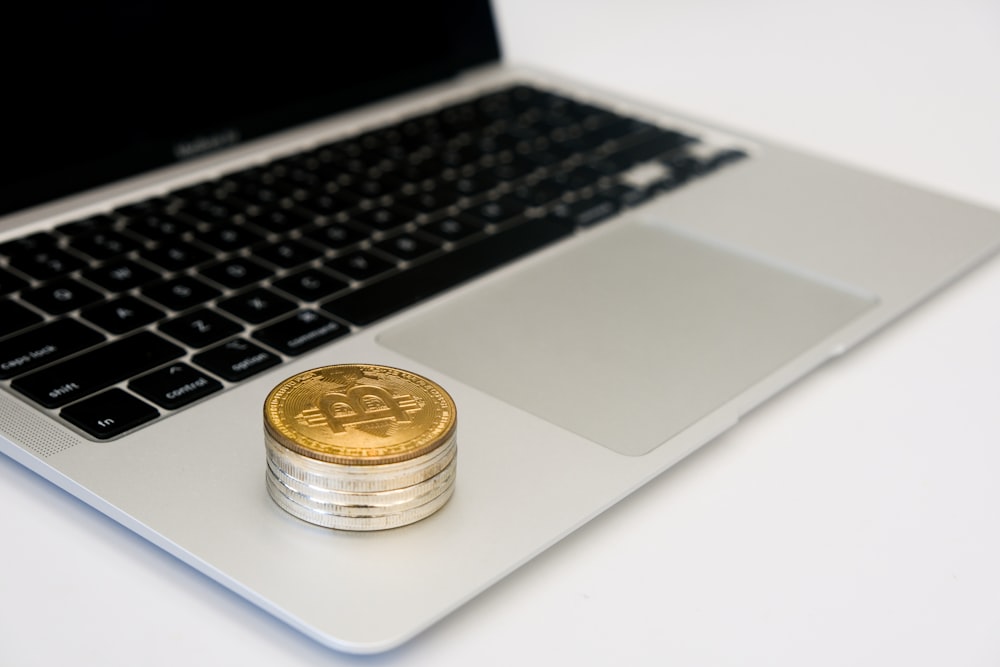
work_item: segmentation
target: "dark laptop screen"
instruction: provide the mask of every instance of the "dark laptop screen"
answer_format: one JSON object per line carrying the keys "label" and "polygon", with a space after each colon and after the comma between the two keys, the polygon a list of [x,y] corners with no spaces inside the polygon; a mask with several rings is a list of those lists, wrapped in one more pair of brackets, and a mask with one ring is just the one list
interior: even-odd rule
{"label": "dark laptop screen", "polygon": [[312,2],[289,0],[263,4],[180,0],[112,0],[103,2],[37,3],[37,9],[18,9],[3,18],[8,36],[0,46],[4,66],[2,152],[0,159],[0,213],[5,213],[324,115],[448,77],[460,69],[497,59],[498,48],[487,0]]}

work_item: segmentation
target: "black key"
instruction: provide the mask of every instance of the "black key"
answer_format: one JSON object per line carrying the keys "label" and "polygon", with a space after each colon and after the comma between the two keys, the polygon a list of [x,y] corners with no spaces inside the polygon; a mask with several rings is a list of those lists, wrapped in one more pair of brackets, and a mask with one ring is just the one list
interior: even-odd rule
{"label": "black key", "polygon": [[106,339],[103,335],[79,322],[69,319],[58,320],[24,333],[0,341],[0,379],[7,379],[19,374],[25,373],[102,342]]}
{"label": "black key", "polygon": [[593,197],[579,200],[569,203],[564,203],[557,206],[552,210],[552,215],[558,218],[563,219],[577,226],[588,226],[601,221],[615,214],[619,209],[619,204],[614,198],[597,195]]}
{"label": "black key", "polygon": [[376,247],[403,260],[412,261],[440,249],[440,244],[435,240],[415,234],[404,233],[390,238],[376,244]]}
{"label": "black key", "polygon": [[273,271],[252,259],[244,257],[237,257],[230,259],[213,263],[201,269],[200,274],[228,288],[237,289],[251,285],[273,275]]}
{"label": "black key", "polygon": [[[500,153],[504,151],[511,151],[516,148],[519,139],[512,135],[500,132],[494,128],[490,128],[487,133],[476,138],[476,144],[485,156],[488,155],[494,158]],[[465,185],[458,187],[458,183],[456,180],[456,189],[466,195],[476,194],[492,187],[496,183],[489,183],[487,178],[487,183],[488,187],[479,187],[473,184],[474,190]],[[485,184],[479,183],[480,186]]]}
{"label": "black key", "polygon": [[304,301],[311,302],[325,298],[342,289],[348,287],[348,283],[342,281],[318,269],[308,268],[274,282],[273,286]]}
{"label": "black key", "polygon": [[165,317],[165,313],[151,305],[133,296],[127,295],[122,297],[87,308],[81,311],[81,316],[89,321],[114,334],[123,334]]}
{"label": "black key", "polygon": [[582,123],[575,123],[575,122],[565,127],[556,129],[550,134],[550,138],[559,145],[563,146],[573,152],[589,152],[604,143],[603,139],[591,133],[593,122],[589,126]]}
{"label": "black key", "polygon": [[671,131],[655,129],[642,132],[635,137],[635,143],[624,149],[616,152],[603,160],[615,165],[619,170],[625,170],[637,164],[659,157],[693,141],[690,137]]}
{"label": "black key", "polygon": [[683,182],[695,176],[705,173],[707,169],[706,163],[694,156],[684,153],[679,153],[667,156],[662,160],[663,164],[670,168],[672,172],[672,179],[677,183]]}
{"label": "black key", "polygon": [[634,164],[629,159],[618,159],[614,156],[602,158],[590,164],[592,166],[606,176],[615,176],[631,168]]}
{"label": "black key", "polygon": [[100,300],[101,294],[77,281],[70,278],[59,278],[34,289],[23,291],[22,296],[25,300],[47,312],[56,315],[69,312]]}
{"label": "black key", "polygon": [[470,197],[478,195],[491,189],[497,185],[497,182],[484,173],[480,172],[471,176],[462,177],[457,179],[454,183],[454,187],[457,192],[464,196]]}
{"label": "black key", "polygon": [[312,310],[303,310],[274,324],[256,331],[254,337],[285,354],[292,356],[300,354],[349,333],[350,328],[322,314]]}
{"label": "black key", "polygon": [[648,187],[633,187],[622,183],[618,183],[606,188],[601,189],[600,193],[605,196],[610,198],[615,201],[622,207],[629,207],[638,205],[650,199],[656,193],[658,185],[654,184]]}
{"label": "black key", "polygon": [[571,155],[571,151],[564,146],[557,146],[553,145],[544,150],[533,149],[524,155],[525,159],[531,163],[539,167],[548,167],[561,162]]}
{"label": "black key", "polygon": [[142,290],[143,294],[172,310],[181,311],[204,304],[221,294],[219,290],[206,284],[193,276],[179,276],[179,277],[151,285]]}
{"label": "black key", "polygon": [[217,380],[201,371],[182,363],[175,363],[129,382],[130,389],[166,409],[175,410],[222,389],[223,385]]}
{"label": "black key", "polygon": [[600,171],[592,167],[584,165],[556,175],[549,179],[552,184],[556,187],[561,187],[566,191],[574,191],[587,187],[596,183],[604,174]]}
{"label": "black key", "polygon": [[12,383],[13,388],[44,406],[51,408],[60,407],[78,399],[168,362],[183,355],[183,349],[150,332],[140,332],[129,337],[109,343],[77,356],[15,379]]}
{"label": "black key", "polygon": [[97,260],[107,260],[126,253],[138,248],[140,244],[136,241],[118,232],[109,229],[94,232],[89,234],[81,234],[70,241],[70,245],[73,249],[84,253]]}
{"label": "black key", "polygon": [[10,266],[38,280],[47,280],[65,275],[86,265],[84,261],[66,252],[55,247],[51,247],[34,252],[18,255],[10,259]]}
{"label": "black key", "polygon": [[197,364],[227,380],[234,382],[240,381],[281,363],[281,357],[267,351],[254,343],[238,338],[196,355],[191,359]]}
{"label": "black key", "polygon": [[428,214],[445,208],[455,203],[461,197],[457,192],[448,188],[439,187],[433,190],[396,198],[397,205],[420,214]]}
{"label": "black key", "polygon": [[252,324],[259,324],[295,309],[297,304],[284,298],[265,288],[255,288],[219,302],[217,306],[241,319]]}
{"label": "black key", "polygon": [[227,224],[214,224],[205,232],[198,234],[198,240],[224,252],[233,252],[258,242],[262,240],[262,236],[250,230],[245,225]]}
{"label": "black key", "polygon": [[98,439],[108,439],[155,419],[159,416],[159,412],[151,406],[121,389],[115,388],[63,409],[60,413],[61,417]]}
{"label": "black key", "polygon": [[70,237],[75,237],[93,234],[111,230],[115,223],[114,218],[108,215],[100,214],[85,219],[64,223],[55,228],[60,233]]}
{"label": "black key", "polygon": [[213,255],[187,242],[178,240],[164,242],[151,249],[147,249],[141,253],[143,258],[156,264],[169,271],[180,271],[197,265],[213,259]]}
{"label": "black key", "polygon": [[15,302],[8,299],[0,299],[0,337],[8,335],[27,327],[42,321],[42,317],[33,311]]}
{"label": "black key", "polygon": [[202,308],[159,325],[159,330],[192,347],[201,348],[220,341],[243,330],[241,325],[212,310]]}
{"label": "black key", "polygon": [[550,178],[533,183],[520,185],[513,190],[513,195],[526,206],[536,207],[545,205],[560,198],[566,191],[565,185],[555,180]]}
{"label": "black key", "polygon": [[322,186],[323,180],[320,176],[305,168],[292,167],[282,179],[280,182],[294,188],[299,188],[309,190]]}
{"label": "black key", "polygon": [[[331,162],[330,166],[341,172],[341,177],[337,179],[338,183],[346,187],[356,184],[360,178],[374,170],[383,170],[392,163],[377,151],[366,151],[357,144],[347,144],[343,143],[339,145],[344,153]],[[350,196],[354,193],[339,191],[337,195]],[[321,169],[321,173],[330,171]]]}
{"label": "black key", "polygon": [[496,164],[486,169],[486,173],[493,179],[501,181],[511,181],[519,179],[535,171],[539,167],[535,163],[522,156],[517,155],[508,159],[502,159]]}
{"label": "black key", "polygon": [[346,248],[368,238],[368,234],[350,226],[339,223],[328,223],[304,233],[305,238],[313,241],[324,247],[339,250]]}
{"label": "black key", "polygon": [[83,277],[109,291],[114,292],[121,292],[131,290],[151,282],[157,278],[158,274],[146,267],[128,259],[122,259],[101,265],[97,268],[83,273]]}
{"label": "black key", "polygon": [[353,179],[348,183],[343,186],[354,194],[362,198],[371,199],[376,199],[384,195],[393,193],[399,189],[403,183],[400,179],[386,175],[382,175],[373,179],[360,177]]}
{"label": "black key", "polygon": [[194,230],[194,226],[168,214],[146,214],[127,222],[127,229],[149,240],[156,241],[179,241],[184,234]]}
{"label": "black key", "polygon": [[211,196],[207,198],[192,200],[183,210],[184,214],[196,220],[213,224],[231,222],[243,213],[244,206],[231,201],[225,201]]}
{"label": "black key", "polygon": [[27,282],[7,271],[0,269],[0,295],[8,294],[15,292],[28,286]]}
{"label": "black key", "polygon": [[595,130],[593,134],[602,143],[613,140],[617,140],[635,133],[649,126],[635,120],[618,116],[615,116],[606,122],[599,128]]}
{"label": "black key", "polygon": [[268,231],[280,234],[296,229],[308,224],[314,220],[313,216],[290,209],[278,207],[269,207],[250,219],[250,222]]}
{"label": "black key", "polygon": [[565,150],[572,153],[588,153],[596,149],[604,143],[601,138],[592,134],[585,134],[581,136],[571,136],[562,141],[559,145]]}
{"label": "black key", "polygon": [[356,220],[369,227],[382,231],[390,230],[407,223],[413,220],[413,215],[397,207],[380,207],[351,213],[351,219]]}
{"label": "black key", "polygon": [[457,168],[474,162],[482,156],[482,152],[479,146],[475,145],[456,145],[453,143],[445,147],[443,151],[438,154],[438,159],[447,167]]}
{"label": "black key", "polygon": [[314,195],[299,203],[302,209],[315,215],[331,217],[344,212],[354,207],[357,202],[357,197],[351,196],[347,192],[339,191],[335,194],[323,192]]}
{"label": "black key", "polygon": [[233,182],[236,186],[234,196],[253,205],[266,207],[279,206],[286,200],[287,194],[283,189],[274,185],[273,180],[266,182],[262,180],[254,181],[236,177]]}
{"label": "black key", "polygon": [[252,251],[255,256],[281,268],[292,268],[306,263],[322,255],[320,251],[293,240],[288,240],[277,243],[265,243],[254,247]]}
{"label": "black key", "polygon": [[368,324],[412,304],[428,298],[464,281],[517,258],[571,233],[572,228],[564,222],[550,219],[534,219],[489,236],[475,243],[443,255],[434,261],[413,268],[326,302],[322,307],[329,312],[360,325]]}
{"label": "black key", "polygon": [[463,220],[449,217],[438,220],[427,225],[421,228],[426,231],[445,241],[458,241],[468,237],[482,230],[481,225],[475,224],[470,220]]}
{"label": "black key", "polygon": [[39,253],[56,247],[57,243],[56,237],[50,234],[42,232],[38,232],[25,237],[19,238],[0,244],[0,254],[11,258],[27,256]]}
{"label": "black key", "polygon": [[446,168],[443,163],[435,158],[419,159],[414,162],[406,162],[400,165],[397,170],[398,175],[405,180],[413,184],[417,184],[424,183],[438,179]]}
{"label": "black key", "polygon": [[523,212],[524,204],[511,195],[497,200],[489,201],[464,211],[461,216],[479,224],[500,224],[512,220]]}
{"label": "black key", "polygon": [[395,268],[395,264],[364,251],[358,251],[329,260],[325,264],[329,267],[355,280],[366,280],[391,269]]}
{"label": "black key", "polygon": [[720,167],[743,159],[747,157],[747,153],[739,149],[724,149],[707,159],[704,163],[703,168],[707,171],[715,169]]}

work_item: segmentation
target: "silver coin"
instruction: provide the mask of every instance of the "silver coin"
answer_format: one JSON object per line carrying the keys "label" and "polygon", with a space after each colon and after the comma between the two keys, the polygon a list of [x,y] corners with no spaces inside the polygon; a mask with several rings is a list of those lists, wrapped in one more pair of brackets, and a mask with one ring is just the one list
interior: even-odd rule
{"label": "silver coin", "polygon": [[269,466],[268,470],[272,484],[287,498],[305,507],[328,513],[350,516],[385,514],[400,512],[425,504],[441,493],[454,482],[456,470],[456,459],[452,458],[451,462],[443,471],[423,482],[399,489],[370,493],[360,493],[333,491],[306,485]]}
{"label": "silver coin", "polygon": [[266,475],[267,490],[276,504],[287,513],[309,523],[327,528],[355,531],[374,531],[395,528],[411,524],[426,518],[441,509],[453,495],[454,484],[448,485],[443,492],[425,504],[400,512],[377,516],[363,516],[347,517],[332,513],[325,513],[299,504],[281,493],[276,487],[272,475]]}
{"label": "silver coin", "polygon": [[420,457],[401,462],[379,465],[359,465],[355,466],[331,463],[306,457],[288,449],[265,432],[266,457],[268,464],[293,479],[310,486],[334,491],[367,493],[393,490],[417,484],[436,475],[449,465],[457,450],[457,438],[454,434],[438,448]]}

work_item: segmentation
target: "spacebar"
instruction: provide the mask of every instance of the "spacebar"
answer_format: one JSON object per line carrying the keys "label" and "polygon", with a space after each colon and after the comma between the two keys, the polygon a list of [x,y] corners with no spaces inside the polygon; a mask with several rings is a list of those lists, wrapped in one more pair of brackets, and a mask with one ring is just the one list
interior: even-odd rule
{"label": "spacebar", "polygon": [[490,235],[475,243],[444,254],[432,261],[409,269],[325,303],[321,306],[329,312],[358,325],[368,324],[526,254],[571,233],[573,227],[563,221],[542,218],[534,219]]}

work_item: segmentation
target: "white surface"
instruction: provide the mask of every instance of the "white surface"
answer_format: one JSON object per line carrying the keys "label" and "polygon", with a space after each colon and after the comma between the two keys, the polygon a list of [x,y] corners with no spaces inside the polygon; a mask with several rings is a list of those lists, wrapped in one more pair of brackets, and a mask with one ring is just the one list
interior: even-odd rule
{"label": "white surface", "polygon": [[[1000,414],[1000,261],[993,261],[898,324],[781,396],[720,440],[654,482],[414,641],[389,654],[362,659],[330,652],[296,633],[9,461],[0,457],[0,665],[167,665],[509,664],[804,665],[994,665],[1000,662]],[[738,2],[558,2],[506,0],[498,8],[510,59],[571,75],[1000,209],[1000,4],[983,0],[800,3],[789,0]]]}

